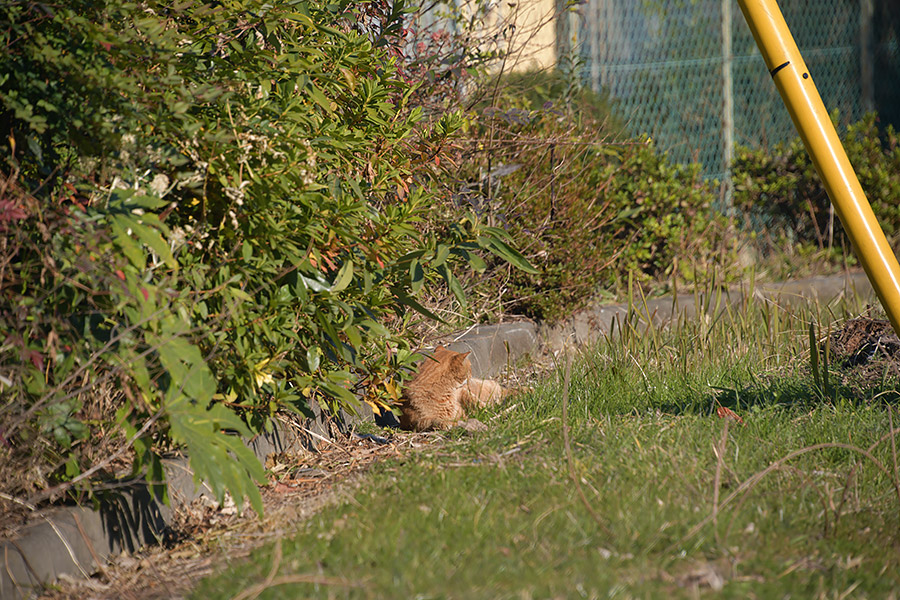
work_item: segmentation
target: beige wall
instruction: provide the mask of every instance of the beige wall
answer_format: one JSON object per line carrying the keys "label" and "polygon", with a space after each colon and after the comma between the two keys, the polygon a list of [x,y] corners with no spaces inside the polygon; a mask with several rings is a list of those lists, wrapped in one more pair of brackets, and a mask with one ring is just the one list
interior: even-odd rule
{"label": "beige wall", "polygon": [[509,8],[506,2],[502,6],[508,13],[507,17],[516,23],[516,31],[512,42],[511,55],[513,59],[513,69],[518,70],[533,68],[553,68],[556,64],[556,13],[554,0],[519,0],[514,8]]}
{"label": "beige wall", "polygon": [[[478,25],[485,51],[492,51],[502,49],[507,55],[507,59],[502,65],[504,71],[540,68],[553,68],[556,63],[556,39],[555,12],[556,0],[454,0],[462,19],[480,21]],[[482,17],[473,16],[479,11],[484,10],[486,2],[491,6],[487,15]],[[498,42],[499,48],[490,41],[492,37]],[[496,69],[501,67],[498,62]],[[514,24],[514,30],[509,27]]]}

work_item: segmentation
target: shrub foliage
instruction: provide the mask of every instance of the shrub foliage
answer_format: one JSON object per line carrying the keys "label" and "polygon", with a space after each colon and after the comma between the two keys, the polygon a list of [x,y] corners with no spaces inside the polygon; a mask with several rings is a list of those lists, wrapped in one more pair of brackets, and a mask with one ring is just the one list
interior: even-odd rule
{"label": "shrub foliage", "polygon": [[[461,297],[456,269],[482,266],[481,249],[528,268],[501,230],[486,228],[466,212],[440,222],[426,164],[461,121],[451,113],[426,129],[408,101],[416,86],[404,78],[396,60],[403,4],[305,1],[161,2],[74,1],[54,4],[15,0],[0,7],[5,26],[0,34],[0,126],[9,145],[0,185],[0,383],[3,393],[0,459],[30,467],[8,490],[38,501],[113,467],[126,448],[133,448],[134,472],[160,481],[160,455],[174,445],[186,447],[196,476],[260,509],[260,465],[233,434],[261,432],[277,409],[306,412],[311,401],[352,410],[360,397],[378,407],[388,406],[399,394],[390,376],[413,356],[403,330],[412,310],[427,312],[415,298],[425,281],[442,281]],[[112,449],[102,462],[95,451],[102,440]]]}
{"label": "shrub foliage", "polygon": [[479,106],[470,131],[471,141],[463,154],[468,179],[458,197],[508,230],[539,273],[511,270],[502,264],[493,269],[487,287],[504,290],[503,309],[542,319],[556,319],[567,315],[605,290],[618,291],[628,281],[693,280],[712,267],[714,255],[726,247],[727,222],[711,210],[719,195],[716,184],[702,180],[699,167],[674,165],[647,140],[616,141],[617,133],[606,99],[580,87],[563,73],[514,74],[489,106]]}
{"label": "shrub foliage", "polygon": [[[769,151],[740,148],[733,168],[734,188],[734,204],[759,235],[763,252],[780,251],[797,247],[801,250],[832,250],[848,246],[841,224],[834,214],[828,196],[801,141],[799,137],[788,144],[782,144]],[[877,218],[889,239],[894,238],[900,233],[900,208],[896,201],[900,194],[900,138],[891,125],[879,131],[875,113],[848,127],[841,140]]]}

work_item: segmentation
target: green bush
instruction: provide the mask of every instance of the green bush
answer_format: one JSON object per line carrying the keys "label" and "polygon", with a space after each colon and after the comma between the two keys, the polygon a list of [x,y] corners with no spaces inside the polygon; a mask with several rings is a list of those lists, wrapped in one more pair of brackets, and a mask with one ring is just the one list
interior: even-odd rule
{"label": "green bush", "polygon": [[[564,77],[515,75],[493,106],[483,107],[470,131],[474,141],[463,163],[478,168],[467,171],[469,181],[460,197],[506,229],[539,272],[535,275],[498,266],[482,284],[481,293],[490,297],[503,290],[502,309],[540,319],[554,320],[567,315],[604,291],[620,291],[631,276],[641,284],[661,280],[692,281],[721,261],[717,255],[727,247],[727,221],[713,214],[711,207],[717,196],[716,184],[702,180],[698,166],[684,167],[672,164],[649,143],[612,141],[617,134],[609,114],[609,107],[602,98],[575,85],[563,86]],[[534,81],[531,94],[520,92],[528,81]]]}
{"label": "green bush", "polygon": [[[839,250],[848,245],[840,222],[833,214],[829,198],[801,141],[798,137],[788,144],[779,144],[771,151],[739,149],[733,166],[734,204],[757,233],[764,253],[797,249],[807,253],[811,250]],[[841,140],[877,218],[889,239],[900,234],[900,205],[896,202],[900,195],[900,138],[891,126],[879,132],[876,114],[869,114],[857,123],[849,125]]]}
{"label": "green bush", "polygon": [[[425,129],[408,100],[414,88],[400,75],[395,57],[403,4],[238,1],[212,5],[189,0],[175,8],[164,2],[127,3],[78,0],[54,7],[24,0],[0,6],[6,26],[0,36],[0,123],[11,150],[3,170],[0,224],[6,235],[0,250],[0,385],[3,389],[1,463],[29,465],[27,478],[7,483],[7,491],[40,501],[115,464],[125,448],[134,447],[134,475],[161,476],[159,456],[174,445],[186,447],[196,476],[260,509],[261,467],[231,432],[248,434],[263,430],[278,409],[306,413],[310,401],[353,410],[360,397],[382,409],[399,396],[391,375],[414,358],[404,330],[412,311],[427,312],[415,297],[427,281],[442,281],[463,300],[455,270],[482,266],[481,249],[528,268],[502,230],[486,228],[470,214],[441,221],[427,163],[462,121],[452,112]],[[98,457],[98,444],[110,450]]]}

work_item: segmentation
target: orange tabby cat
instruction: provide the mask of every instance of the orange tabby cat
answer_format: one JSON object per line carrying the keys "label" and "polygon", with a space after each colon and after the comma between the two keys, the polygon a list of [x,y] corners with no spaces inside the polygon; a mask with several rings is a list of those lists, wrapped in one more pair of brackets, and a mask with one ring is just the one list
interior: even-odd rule
{"label": "orange tabby cat", "polygon": [[465,416],[466,409],[486,406],[500,402],[510,392],[494,381],[471,378],[472,367],[467,353],[459,353],[439,347],[421,363],[414,379],[405,387],[400,419],[401,428],[408,430],[444,429],[459,423]]}

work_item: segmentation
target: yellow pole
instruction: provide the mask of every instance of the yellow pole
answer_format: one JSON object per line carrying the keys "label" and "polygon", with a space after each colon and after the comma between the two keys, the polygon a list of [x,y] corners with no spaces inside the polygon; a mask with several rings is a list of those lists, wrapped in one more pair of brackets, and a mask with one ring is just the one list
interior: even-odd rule
{"label": "yellow pole", "polygon": [[896,332],[900,335],[900,267],[869,204],[795,42],[775,0],[737,0],[776,85],[861,263],[881,302]]}

